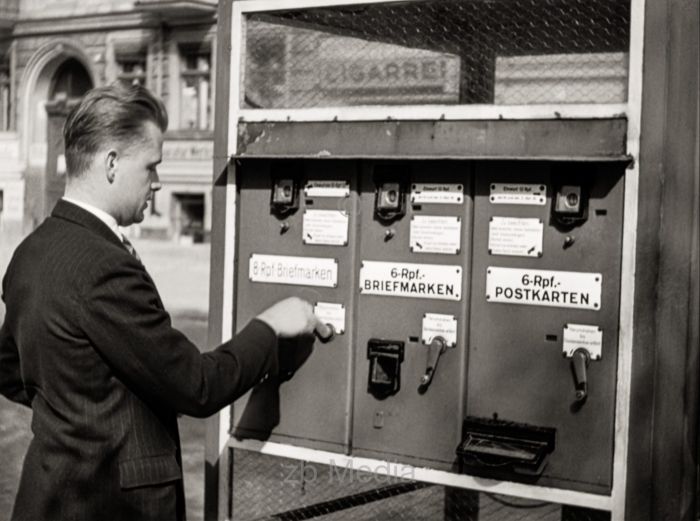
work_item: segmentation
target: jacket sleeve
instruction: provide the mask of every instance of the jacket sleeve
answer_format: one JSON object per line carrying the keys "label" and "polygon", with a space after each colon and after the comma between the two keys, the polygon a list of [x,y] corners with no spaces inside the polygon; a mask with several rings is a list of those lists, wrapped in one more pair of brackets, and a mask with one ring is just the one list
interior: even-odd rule
{"label": "jacket sleeve", "polygon": [[0,394],[13,401],[29,407],[31,406],[31,401],[25,390],[21,375],[18,349],[14,340],[10,333],[7,323],[3,323],[3,325],[0,329]]}
{"label": "jacket sleeve", "polygon": [[210,352],[202,353],[181,333],[172,327],[170,317],[162,308],[156,288],[139,263],[133,261],[101,268],[81,297],[80,325],[92,344],[124,383],[134,391],[167,406],[175,412],[205,418],[232,402],[265,378],[268,374],[277,372],[277,337],[273,330],[262,321],[253,320],[229,341]]}

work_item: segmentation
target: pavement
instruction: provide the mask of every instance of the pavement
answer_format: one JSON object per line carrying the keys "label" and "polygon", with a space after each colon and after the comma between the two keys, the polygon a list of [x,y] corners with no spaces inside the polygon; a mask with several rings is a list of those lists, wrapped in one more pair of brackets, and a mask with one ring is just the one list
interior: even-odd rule
{"label": "pavement", "polygon": [[[206,347],[209,276],[209,244],[180,245],[175,242],[133,239],[133,244],[156,285],[166,308],[171,314],[174,326],[179,329],[203,351]],[[31,437],[30,425],[31,411],[0,397],[0,521],[9,519],[17,488],[23,459]],[[179,421],[183,459],[183,465],[187,503],[187,516],[190,521],[203,519],[204,487],[204,455],[205,421],[184,416]],[[10,238],[0,233],[0,276],[4,276],[6,267],[20,238]],[[0,300],[0,323],[4,318],[4,305]]]}

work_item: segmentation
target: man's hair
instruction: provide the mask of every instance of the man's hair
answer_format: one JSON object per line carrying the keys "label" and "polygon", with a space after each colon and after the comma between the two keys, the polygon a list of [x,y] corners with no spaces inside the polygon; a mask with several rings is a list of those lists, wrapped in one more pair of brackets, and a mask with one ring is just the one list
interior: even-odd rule
{"label": "man's hair", "polygon": [[111,85],[90,90],[68,116],[63,129],[67,174],[72,177],[80,176],[88,169],[96,153],[105,145],[134,143],[143,138],[143,124],[149,120],[165,132],[168,122],[167,113],[162,101],[157,98],[147,89],[139,85],[126,86],[116,83]]}

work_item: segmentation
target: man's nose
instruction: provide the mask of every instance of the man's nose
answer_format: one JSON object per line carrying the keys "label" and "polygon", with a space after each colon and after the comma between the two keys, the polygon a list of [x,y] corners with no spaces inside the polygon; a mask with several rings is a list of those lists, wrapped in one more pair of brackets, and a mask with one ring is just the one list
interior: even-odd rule
{"label": "man's nose", "polygon": [[160,190],[162,188],[162,184],[160,183],[160,179],[157,171],[154,167],[150,173],[150,187],[153,192]]}

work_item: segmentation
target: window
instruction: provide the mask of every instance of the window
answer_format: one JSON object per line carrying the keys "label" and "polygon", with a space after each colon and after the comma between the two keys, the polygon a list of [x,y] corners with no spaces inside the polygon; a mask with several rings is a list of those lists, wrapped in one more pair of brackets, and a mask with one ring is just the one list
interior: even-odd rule
{"label": "window", "polygon": [[11,95],[11,84],[9,60],[5,58],[0,53],[0,131],[7,131],[11,129],[11,104],[12,100]]}
{"label": "window", "polygon": [[126,85],[146,85],[147,69],[147,56],[144,49],[142,52],[128,53],[117,53],[115,57],[115,61],[117,72],[116,80]]}
{"label": "window", "polygon": [[208,47],[204,48],[200,45],[182,45],[180,49],[181,62],[180,73],[180,85],[181,99],[180,108],[181,112],[180,119],[182,129],[205,130],[213,128],[212,113],[211,60],[211,53]]}
{"label": "window", "polygon": [[255,12],[254,8],[244,16],[246,44],[242,48],[244,108],[283,109],[401,105],[452,105],[618,104],[626,102],[629,68],[631,0],[565,0],[545,1],[523,0],[410,0],[406,1],[359,3]]}
{"label": "window", "polygon": [[287,65],[286,61],[288,56],[287,47],[288,38],[283,31],[276,30],[276,26],[262,22],[251,22],[248,27],[250,36],[247,45],[252,46],[256,49],[255,53],[250,53],[246,69],[246,78],[245,101],[246,107],[252,108],[275,107],[284,99],[287,79],[286,71]]}
{"label": "window", "polygon": [[204,194],[198,193],[173,193],[174,213],[174,219],[175,235],[179,237],[191,237],[193,243],[200,243],[205,241],[204,219],[205,211],[205,203]]}

